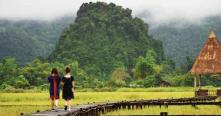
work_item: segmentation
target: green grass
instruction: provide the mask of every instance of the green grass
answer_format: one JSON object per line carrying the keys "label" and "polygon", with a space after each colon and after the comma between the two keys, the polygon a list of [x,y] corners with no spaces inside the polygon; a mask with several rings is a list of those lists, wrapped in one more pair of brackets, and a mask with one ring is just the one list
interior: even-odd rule
{"label": "green grass", "polygon": [[192,115],[197,115],[195,114],[202,115],[221,114],[221,108],[218,106],[199,106],[195,107],[189,106],[169,106],[168,108],[156,106],[151,106],[153,107],[147,107],[143,109],[129,110],[120,110],[108,113],[107,115],[159,115],[161,111],[162,112],[168,112],[169,115],[183,115],[187,114]]}
{"label": "green grass", "polygon": [[153,87],[151,88],[120,88],[115,91],[120,92],[190,92],[194,91],[194,88],[192,87],[170,87],[166,88],[158,87]]}
{"label": "green grass", "polygon": [[[187,97],[191,97],[194,95],[193,92],[76,92],[75,95],[75,99],[73,100],[73,104],[81,104],[91,102],[101,102],[114,101],[129,100],[146,99],[150,99],[169,98],[174,98]],[[7,105],[50,105],[49,96],[48,92],[42,92],[40,93],[0,93],[0,106]],[[63,105],[63,101],[61,99],[61,105]]]}
{"label": "green grass", "polygon": [[45,110],[49,108],[49,106],[38,106],[40,105],[32,106],[28,106],[22,105],[24,106],[0,106],[0,115],[3,116],[19,116],[21,112],[25,113],[28,114],[26,113],[36,112],[37,110],[41,111]]}
{"label": "green grass", "polygon": [[[143,89],[145,88],[133,89],[123,88],[119,89],[114,92],[78,92],[78,90],[75,94],[75,98],[72,102],[73,105],[80,104],[87,104],[88,102],[92,103],[93,102],[101,102],[116,101],[129,100],[150,99],[174,98],[189,97],[193,97],[194,95],[193,88],[187,88],[183,87],[181,88],[153,88]],[[38,110],[43,110],[50,109],[50,102],[49,95],[48,91],[39,92],[27,91],[29,92],[19,93],[8,93],[0,92],[0,116],[14,116],[18,115],[22,112],[26,114],[31,112],[35,112]],[[60,98],[59,106],[63,107],[64,103],[65,102],[61,99]],[[155,108],[156,112],[158,112],[162,110],[156,109]],[[139,112],[143,112],[138,110],[139,111],[134,111],[135,113]]]}

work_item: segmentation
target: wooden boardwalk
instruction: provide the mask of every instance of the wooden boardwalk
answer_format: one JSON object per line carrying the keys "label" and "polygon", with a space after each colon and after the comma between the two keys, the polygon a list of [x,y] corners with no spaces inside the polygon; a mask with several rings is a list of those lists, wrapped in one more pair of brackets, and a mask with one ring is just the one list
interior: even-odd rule
{"label": "wooden boardwalk", "polygon": [[96,104],[90,104],[86,105],[80,105],[73,107],[72,106],[70,113],[69,111],[65,111],[65,110],[60,108],[55,111],[47,110],[47,111],[32,113],[34,114],[30,114],[27,116],[74,116],[78,114],[80,111],[81,113],[81,109],[83,112],[83,109],[86,109],[96,106]]}
{"label": "wooden boardwalk", "polygon": [[[30,114],[27,116],[95,116],[104,115],[109,112],[121,109],[134,109],[147,107],[152,106],[166,107],[166,108],[171,105],[191,105],[194,107],[197,105],[216,105],[221,107],[221,102],[219,102],[215,101],[216,97],[202,97],[200,98],[188,98],[170,99],[166,99],[150,100],[146,100],[126,101],[115,102],[103,103],[96,103],[90,104],[78,105],[72,108],[70,112],[66,111],[63,109],[57,109],[57,111],[51,111],[51,110]],[[167,116],[165,114],[161,116]]]}

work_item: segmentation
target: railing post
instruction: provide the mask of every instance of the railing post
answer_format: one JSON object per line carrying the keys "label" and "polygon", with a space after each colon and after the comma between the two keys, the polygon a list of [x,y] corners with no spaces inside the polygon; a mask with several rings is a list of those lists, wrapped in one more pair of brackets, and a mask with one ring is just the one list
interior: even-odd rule
{"label": "railing post", "polygon": [[160,112],[160,116],[168,116],[168,113],[166,112]]}
{"label": "railing post", "polygon": [[194,78],[194,88],[196,92],[197,83],[197,80],[195,75]]}
{"label": "railing post", "polygon": [[200,90],[201,86],[200,80],[201,76],[200,74],[198,78],[198,83],[199,88]]}

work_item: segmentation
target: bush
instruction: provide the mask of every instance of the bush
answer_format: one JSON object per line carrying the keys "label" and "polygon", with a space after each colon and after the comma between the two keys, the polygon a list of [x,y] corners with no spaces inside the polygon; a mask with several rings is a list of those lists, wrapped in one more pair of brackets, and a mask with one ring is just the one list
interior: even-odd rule
{"label": "bush", "polygon": [[116,88],[109,87],[105,87],[103,88],[97,88],[93,89],[93,91],[98,92],[109,92],[116,91]]}
{"label": "bush", "polygon": [[188,74],[184,74],[182,75],[165,75],[163,79],[164,80],[168,82],[173,86],[193,86],[193,78]]}
{"label": "bush", "polygon": [[44,90],[48,90],[49,88],[49,84],[42,84],[44,85],[40,85],[37,89]]}
{"label": "bush", "polygon": [[132,81],[129,86],[129,87],[136,88],[141,88],[145,86],[143,86],[144,84],[143,80],[135,80],[137,81]]}
{"label": "bush", "polygon": [[0,89],[13,88],[12,86],[6,83],[2,83],[4,84],[0,85]]}
{"label": "bush", "polygon": [[6,83],[3,83],[0,87],[1,90],[2,88],[3,92],[7,92],[20,93],[25,92],[25,90],[20,88],[17,89],[13,86]]}
{"label": "bush", "polygon": [[153,75],[146,77],[143,81],[143,86],[146,87],[151,87],[156,86],[156,79],[154,75]]}
{"label": "bush", "polygon": [[27,79],[22,75],[18,76],[15,80],[14,85],[15,88],[23,88],[23,89],[31,87],[30,86],[30,85]]}

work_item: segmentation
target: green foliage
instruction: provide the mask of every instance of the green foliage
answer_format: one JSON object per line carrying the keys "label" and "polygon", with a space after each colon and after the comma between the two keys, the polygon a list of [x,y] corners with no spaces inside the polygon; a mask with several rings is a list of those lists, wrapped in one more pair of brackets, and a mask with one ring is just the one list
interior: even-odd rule
{"label": "green foliage", "polygon": [[38,89],[43,90],[48,90],[49,86],[49,84],[43,84],[39,86]]}
{"label": "green foliage", "polygon": [[156,83],[155,85],[156,80],[155,76],[152,75],[147,77],[143,80],[143,86],[146,87],[152,87],[156,85]]}
{"label": "green foliage", "polygon": [[48,85],[47,77],[50,75],[52,67],[53,68],[57,68],[59,72],[59,74],[62,78],[64,71],[65,67],[68,66],[72,69],[72,73],[76,78],[77,81],[76,86],[81,88],[84,87],[92,87],[92,85],[103,87],[105,85],[101,82],[98,81],[100,80],[94,81],[96,79],[94,78],[89,77],[85,71],[80,68],[77,61],[72,60],[70,61],[66,61],[66,64],[61,63],[57,62],[52,62],[50,63],[42,61],[41,60],[37,58],[33,61],[29,63],[22,67],[18,67],[18,65],[15,58],[8,57],[4,59],[3,59],[1,64],[0,62],[0,76],[1,74],[0,81],[0,88],[3,89],[9,89],[14,88],[18,89],[19,88],[25,89],[30,88],[37,86],[39,89],[44,90]]}
{"label": "green foliage", "polygon": [[135,71],[134,73],[136,78],[139,79],[143,79],[149,75],[155,74],[159,74],[161,70],[161,66],[157,65],[156,62],[156,57],[157,57],[153,50],[147,50],[146,56],[145,58],[142,56],[140,56],[137,60],[135,67]]}
{"label": "green foliage", "polygon": [[[193,60],[190,56],[187,56],[183,64],[182,63],[178,69],[179,70],[180,70],[181,73],[184,74],[188,73],[191,69],[194,62],[194,58]],[[179,69],[179,68],[180,68],[181,69]]]}
{"label": "green foliage", "polygon": [[27,79],[22,75],[18,76],[14,81],[16,82],[13,84],[16,88],[24,88],[22,89],[29,87],[30,85]]}
{"label": "green foliage", "polygon": [[221,75],[219,74],[215,74],[217,75],[202,75],[200,78],[202,87],[203,86],[211,86],[220,87],[221,85],[220,80],[221,82]]}
{"label": "green foliage", "polygon": [[18,75],[19,71],[18,70],[18,65],[15,58],[11,57],[5,57],[2,61],[2,63],[0,63],[0,86],[3,82],[4,83],[8,84],[9,82],[14,80],[14,77]]}
{"label": "green foliage", "polygon": [[119,67],[121,68],[117,68],[112,72],[111,79],[110,79],[113,84],[114,85],[118,87],[121,87],[126,85],[126,84],[125,80],[130,77],[128,76],[130,75],[126,72],[125,68]]}
{"label": "green foliage", "polygon": [[193,81],[194,83],[193,78],[193,77],[188,74],[171,74],[169,75],[165,75],[163,79],[164,80],[165,80],[171,84],[173,86],[193,86]]}
{"label": "green foliage", "polygon": [[175,71],[175,62],[170,58],[166,58],[161,65],[162,65],[162,68],[161,73],[166,74],[174,73]]}
{"label": "green foliage", "polygon": [[21,74],[23,74],[32,86],[41,85],[47,82],[46,79],[47,81],[47,77],[50,73],[51,68],[52,70],[51,66],[50,68],[48,63],[44,63],[38,59],[35,59],[34,61],[26,65],[25,67],[21,68]]}
{"label": "green foliage", "polygon": [[0,89],[5,90],[12,89],[10,88],[14,89],[12,86],[5,83],[3,83],[0,85]]}
{"label": "green foliage", "polygon": [[147,50],[146,56],[145,58],[141,56],[138,59],[136,63],[134,74],[136,79],[143,79],[143,82],[141,83],[140,84],[145,87],[158,86],[160,85],[161,79],[161,73],[164,68],[164,64],[155,64],[157,63],[156,61],[156,57],[157,57],[155,53],[154,54],[153,50]]}
{"label": "green foliage", "polygon": [[135,66],[135,73],[134,71],[135,76],[137,79],[141,78],[145,78],[147,76],[148,72],[152,72],[153,69],[151,69],[150,65],[149,65],[145,59],[146,58],[144,58],[141,56],[140,56],[137,61],[136,65]]}

